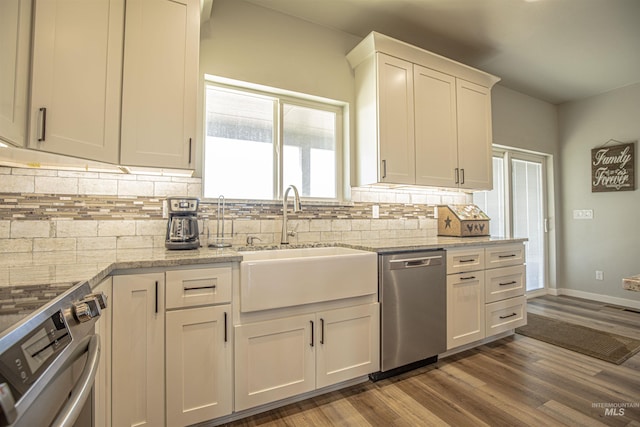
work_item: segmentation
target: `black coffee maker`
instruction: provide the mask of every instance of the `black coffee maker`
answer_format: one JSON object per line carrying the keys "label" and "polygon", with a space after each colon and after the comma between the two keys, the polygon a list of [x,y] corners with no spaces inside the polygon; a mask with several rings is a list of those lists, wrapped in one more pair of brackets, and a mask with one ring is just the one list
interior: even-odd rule
{"label": "black coffee maker", "polygon": [[196,249],[200,246],[197,214],[199,203],[199,198],[192,198],[183,197],[179,198],[168,198],[167,201],[168,215],[169,215],[166,234],[165,247],[168,249]]}

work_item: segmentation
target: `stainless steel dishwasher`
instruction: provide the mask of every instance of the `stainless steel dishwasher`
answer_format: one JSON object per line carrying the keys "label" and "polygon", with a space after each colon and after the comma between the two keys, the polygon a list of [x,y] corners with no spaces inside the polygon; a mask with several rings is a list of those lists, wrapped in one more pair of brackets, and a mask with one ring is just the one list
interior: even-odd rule
{"label": "stainless steel dishwasher", "polygon": [[377,380],[425,364],[435,362],[439,353],[446,351],[446,259],[444,249],[428,251],[385,254],[379,255],[379,291],[381,306],[381,372],[370,375],[372,379]]}

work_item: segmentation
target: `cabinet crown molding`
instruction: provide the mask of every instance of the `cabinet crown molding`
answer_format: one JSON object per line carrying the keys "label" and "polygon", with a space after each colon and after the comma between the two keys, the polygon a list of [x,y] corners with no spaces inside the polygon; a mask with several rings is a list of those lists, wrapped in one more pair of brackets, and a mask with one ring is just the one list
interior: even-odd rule
{"label": "cabinet crown molding", "polygon": [[456,77],[491,89],[500,79],[500,78],[485,72],[434,53],[382,34],[374,31],[372,31],[355,47],[347,54],[347,59],[353,70],[368,57],[374,53],[379,52],[405,60],[425,67],[437,70]]}

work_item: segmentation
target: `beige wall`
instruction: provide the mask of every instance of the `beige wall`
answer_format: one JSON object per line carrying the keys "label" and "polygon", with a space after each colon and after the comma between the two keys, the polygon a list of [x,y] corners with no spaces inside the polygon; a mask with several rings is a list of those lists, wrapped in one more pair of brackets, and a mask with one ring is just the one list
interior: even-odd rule
{"label": "beige wall", "polygon": [[[640,302],[640,293],[622,290],[621,278],[640,273],[640,190],[631,191],[596,193],[591,193],[591,170],[590,161],[591,149],[603,144],[612,139],[624,142],[638,141],[640,137],[640,84],[636,84],[583,100],[564,104],[559,107],[560,138],[561,144],[560,160],[562,205],[562,224],[559,279],[563,286],[573,292],[618,298],[620,303],[631,300]],[[593,209],[594,220],[574,220],[571,213],[576,209]],[[640,147],[636,143],[635,178],[638,189],[638,151]],[[604,270],[604,281],[595,281],[595,270]]]}

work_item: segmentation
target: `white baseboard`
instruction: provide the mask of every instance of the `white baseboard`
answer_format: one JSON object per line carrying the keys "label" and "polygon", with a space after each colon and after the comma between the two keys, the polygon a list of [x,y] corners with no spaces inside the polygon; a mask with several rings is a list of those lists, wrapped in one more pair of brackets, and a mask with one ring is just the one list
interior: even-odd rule
{"label": "white baseboard", "polygon": [[640,309],[640,301],[631,300],[623,298],[615,297],[570,289],[561,288],[559,289],[548,289],[548,294],[555,295],[563,295],[586,299],[614,305],[636,309]]}

